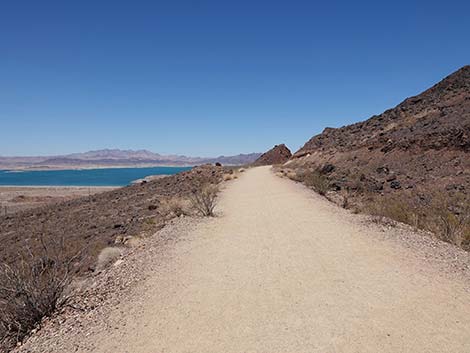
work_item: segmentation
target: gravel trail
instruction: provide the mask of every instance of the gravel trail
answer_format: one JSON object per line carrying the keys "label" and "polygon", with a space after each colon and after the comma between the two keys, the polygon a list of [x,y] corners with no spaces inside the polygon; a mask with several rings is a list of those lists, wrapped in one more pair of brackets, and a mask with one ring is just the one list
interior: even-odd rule
{"label": "gravel trail", "polygon": [[332,204],[298,184],[275,176],[268,167],[248,169],[239,179],[232,181],[222,193],[219,208],[219,217],[199,223],[182,242],[175,244],[169,260],[141,285],[140,295],[120,303],[106,320],[108,329],[80,339],[92,352],[215,352],[257,352],[264,353],[287,352],[362,352],[470,352],[470,297],[465,279],[446,274],[406,247],[383,237],[375,225],[367,227],[356,216]]}

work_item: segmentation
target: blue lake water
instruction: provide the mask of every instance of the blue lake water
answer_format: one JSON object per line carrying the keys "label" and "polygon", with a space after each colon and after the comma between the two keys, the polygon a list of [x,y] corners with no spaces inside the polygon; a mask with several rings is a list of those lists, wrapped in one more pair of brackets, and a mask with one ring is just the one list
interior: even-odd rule
{"label": "blue lake water", "polygon": [[171,175],[191,169],[191,167],[150,167],[146,168],[111,168],[95,169],[73,170],[24,171],[12,171],[0,170],[0,185],[19,186],[123,186],[128,185],[133,181],[151,175]]}

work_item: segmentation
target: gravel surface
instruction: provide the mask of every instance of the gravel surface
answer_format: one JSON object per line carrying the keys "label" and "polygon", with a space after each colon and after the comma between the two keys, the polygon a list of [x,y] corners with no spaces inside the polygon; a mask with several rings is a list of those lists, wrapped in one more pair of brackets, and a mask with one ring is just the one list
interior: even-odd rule
{"label": "gravel surface", "polygon": [[239,179],[232,181],[222,194],[217,218],[200,220],[184,218],[178,220],[125,254],[122,260],[105,272],[96,276],[84,287],[88,289],[74,305],[83,310],[69,308],[63,313],[44,323],[44,327],[21,347],[18,352],[313,352],[470,352],[469,255],[452,246],[414,232],[405,226],[376,224],[369,219],[340,208],[301,185],[274,176],[267,167],[249,169]]}
{"label": "gravel surface", "polygon": [[106,318],[123,303],[129,302],[142,295],[143,286],[148,279],[171,259],[171,249],[200,223],[204,223],[204,219],[194,218],[182,216],[172,220],[161,230],[152,236],[141,240],[132,247],[123,250],[123,255],[114,265],[99,273],[76,283],[77,295],[73,297],[69,305],[54,317],[45,319],[40,330],[35,330],[29,339],[25,341],[24,345],[18,347],[16,352],[81,352],[93,349],[93,343],[83,342],[83,338],[95,335],[101,332],[108,332],[114,330]]}

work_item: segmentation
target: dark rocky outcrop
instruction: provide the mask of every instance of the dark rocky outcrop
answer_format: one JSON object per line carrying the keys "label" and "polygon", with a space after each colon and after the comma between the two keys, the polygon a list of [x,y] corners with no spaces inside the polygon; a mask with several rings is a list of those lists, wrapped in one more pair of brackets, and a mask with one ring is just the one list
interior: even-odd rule
{"label": "dark rocky outcrop", "polygon": [[252,165],[258,166],[267,165],[272,165],[285,163],[292,155],[290,150],[283,144],[279,144],[281,145],[276,145],[270,150],[260,156]]}

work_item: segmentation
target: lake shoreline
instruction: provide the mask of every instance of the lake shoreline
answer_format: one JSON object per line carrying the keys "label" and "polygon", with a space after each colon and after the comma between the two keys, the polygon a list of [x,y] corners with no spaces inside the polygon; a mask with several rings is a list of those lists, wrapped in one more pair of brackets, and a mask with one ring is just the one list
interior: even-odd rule
{"label": "lake shoreline", "polygon": [[114,189],[122,187],[126,187],[119,185],[92,185],[88,186],[82,185],[0,185],[0,189],[3,189],[4,192],[6,188],[7,189],[90,189],[88,188],[95,189]]}
{"label": "lake shoreline", "polygon": [[47,205],[71,200],[83,197],[88,197],[99,193],[111,191],[121,187],[111,186],[69,186],[12,186],[0,185],[0,216],[11,214],[29,209]]}
{"label": "lake shoreline", "polygon": [[193,167],[150,167],[146,168],[116,168],[82,169],[50,170],[43,171],[37,170],[20,171],[0,170],[0,186],[7,187],[79,187],[123,187],[140,182],[153,180],[170,175],[176,174],[190,170]]}
{"label": "lake shoreline", "polygon": [[74,165],[52,166],[39,166],[35,167],[27,166],[16,166],[0,165],[0,171],[17,172],[44,171],[60,171],[73,170],[77,171],[81,170],[108,169],[115,169],[142,168],[140,169],[147,168],[192,168],[196,165],[162,165],[148,164],[126,165],[101,165],[99,164],[95,165],[91,164],[82,166]]}

